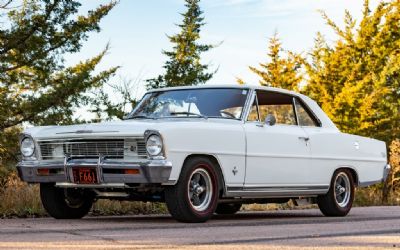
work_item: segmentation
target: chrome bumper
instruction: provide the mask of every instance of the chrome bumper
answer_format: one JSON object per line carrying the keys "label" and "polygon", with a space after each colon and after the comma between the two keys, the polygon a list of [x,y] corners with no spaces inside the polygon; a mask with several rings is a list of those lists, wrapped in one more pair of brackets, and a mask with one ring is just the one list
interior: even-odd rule
{"label": "chrome bumper", "polygon": [[391,168],[390,164],[386,164],[383,171],[383,177],[382,181],[385,182],[387,180],[389,173],[391,169]]}
{"label": "chrome bumper", "polygon": [[[121,160],[111,159],[105,159],[100,157],[95,159],[69,159],[67,158],[63,161],[23,161],[17,164],[18,176],[24,181],[30,183],[44,183],[48,182],[61,183],[65,184],[69,183],[73,184],[73,168],[85,167],[96,168],[98,182],[98,185],[118,184],[151,183],[164,183],[168,182],[172,168],[172,163],[165,160],[144,160],[140,162],[126,162]],[[134,169],[139,170],[137,174],[124,174],[123,171],[128,169]],[[49,175],[44,175],[39,173],[38,169],[49,169]]]}

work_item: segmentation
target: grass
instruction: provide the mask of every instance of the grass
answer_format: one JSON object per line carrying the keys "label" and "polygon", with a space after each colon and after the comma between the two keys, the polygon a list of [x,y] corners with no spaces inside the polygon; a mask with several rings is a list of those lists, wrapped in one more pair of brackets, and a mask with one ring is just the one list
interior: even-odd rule
{"label": "grass", "polygon": [[[39,195],[39,185],[29,185],[19,180],[15,173],[11,173],[6,179],[0,187],[0,218],[7,218],[18,217],[22,218],[29,217],[42,217],[47,216],[47,214],[42,206]],[[110,215],[157,214],[167,213],[166,207],[163,203],[141,202],[115,201],[106,200],[98,200],[93,206],[93,210],[89,213],[92,215]]]}
{"label": "grass", "polygon": [[382,200],[382,192],[380,188],[376,186],[370,186],[372,187],[361,188],[357,189],[355,197],[354,206],[380,206],[384,205],[395,206],[399,206],[400,204],[400,190],[397,190],[397,192],[393,192],[389,195],[387,203],[383,203]]}
{"label": "grass", "polygon": [[[47,215],[42,206],[39,195],[39,185],[29,185],[19,180],[15,173],[13,172],[0,182],[0,218],[21,217],[42,217]],[[107,200],[99,200],[94,205],[90,214],[95,216],[100,215],[126,215],[149,214],[163,214],[168,213],[166,206],[162,203],[144,202],[115,201]],[[379,187],[373,186],[374,187],[358,189],[356,195],[354,206],[390,205],[400,205],[400,194],[392,195],[389,199],[388,204],[382,204],[381,199],[381,195]],[[316,205],[295,206],[293,202],[289,201],[288,203],[280,204],[249,204],[242,207],[243,211],[258,211],[277,210],[298,209],[317,208]]]}
{"label": "grass", "polygon": [[14,174],[9,175],[3,186],[0,191],[0,217],[34,217],[47,215],[42,207],[39,196],[39,189],[38,185],[28,185],[22,182],[16,177],[15,172]]}

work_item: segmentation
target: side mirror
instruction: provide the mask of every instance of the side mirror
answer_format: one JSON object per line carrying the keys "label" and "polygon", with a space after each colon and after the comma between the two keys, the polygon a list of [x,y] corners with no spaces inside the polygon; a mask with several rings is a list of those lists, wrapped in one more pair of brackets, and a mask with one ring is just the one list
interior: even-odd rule
{"label": "side mirror", "polygon": [[266,124],[270,126],[272,126],[276,124],[276,119],[274,115],[272,114],[268,114],[265,119],[265,124]]}

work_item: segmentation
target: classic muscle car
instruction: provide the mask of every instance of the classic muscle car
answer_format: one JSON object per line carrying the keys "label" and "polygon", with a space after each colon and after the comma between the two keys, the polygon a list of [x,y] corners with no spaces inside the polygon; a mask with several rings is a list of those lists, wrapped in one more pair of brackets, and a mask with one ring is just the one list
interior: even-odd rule
{"label": "classic muscle car", "polygon": [[165,202],[172,216],[180,222],[204,222],[214,214],[234,214],[244,203],[282,203],[292,199],[304,199],[317,204],[325,216],[345,216],[351,208],[356,187],[362,187],[384,181],[390,168],[387,162],[385,142],[341,132],[314,101],[304,95],[280,89],[254,86],[206,86],[158,89],[147,92],[125,120],[83,125],[34,127],[26,129],[20,139],[22,158],[17,167],[20,178],[29,183],[40,183],[40,193],[43,206],[52,217],[60,219],[81,218],[89,212],[94,201],[98,199],[109,199]]}

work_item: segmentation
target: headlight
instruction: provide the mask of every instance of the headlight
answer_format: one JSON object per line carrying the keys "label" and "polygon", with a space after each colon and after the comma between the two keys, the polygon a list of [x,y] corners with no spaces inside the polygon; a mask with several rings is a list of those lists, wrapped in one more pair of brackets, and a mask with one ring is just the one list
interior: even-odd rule
{"label": "headlight", "polygon": [[29,137],[25,137],[21,142],[21,146],[20,148],[21,152],[24,157],[28,157],[32,156],[35,150],[35,147],[33,139]]}
{"label": "headlight", "polygon": [[154,134],[149,136],[146,142],[146,149],[149,156],[155,156],[159,155],[162,151],[163,146],[161,137],[158,135]]}

